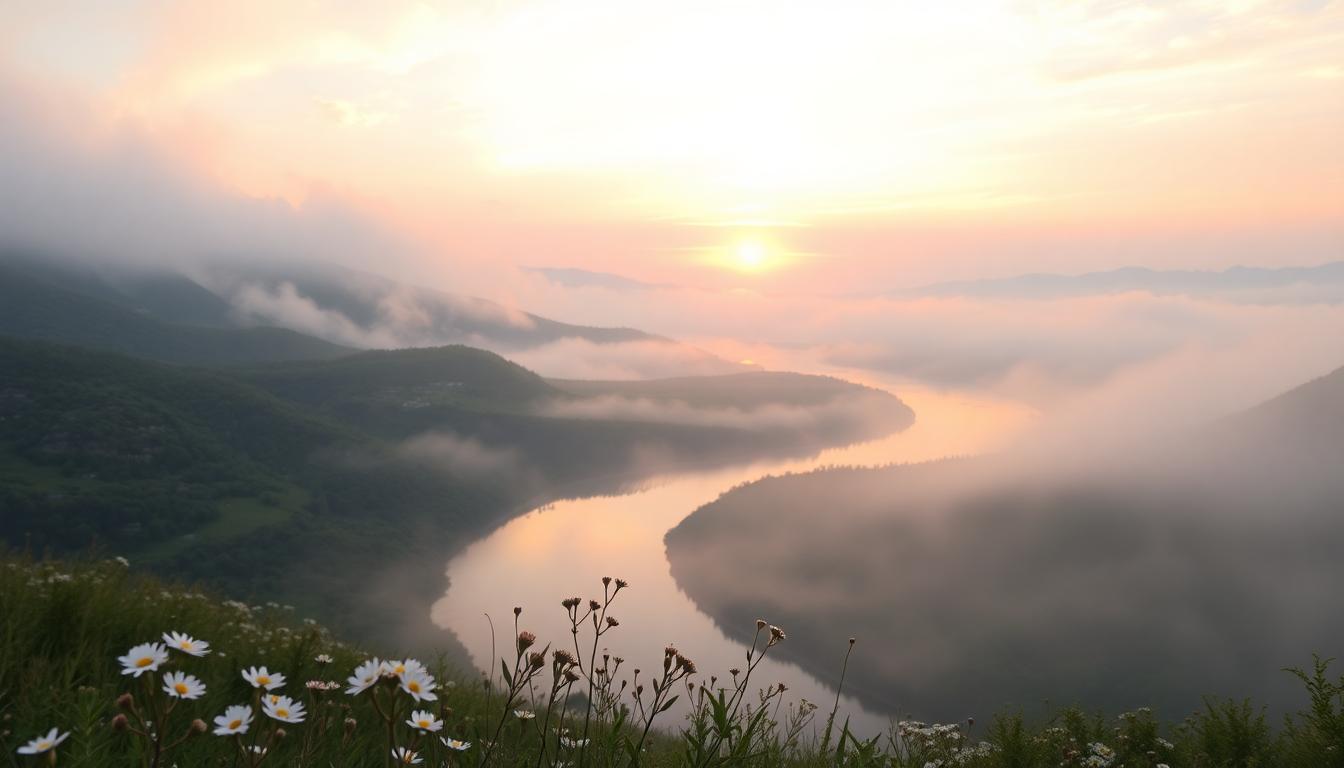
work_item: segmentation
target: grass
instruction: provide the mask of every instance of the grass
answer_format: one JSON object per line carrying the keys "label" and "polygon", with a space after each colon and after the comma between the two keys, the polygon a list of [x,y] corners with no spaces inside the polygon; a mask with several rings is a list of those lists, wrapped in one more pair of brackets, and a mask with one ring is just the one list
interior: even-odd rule
{"label": "grass", "polygon": [[137,553],[137,559],[152,562],[164,560],[179,555],[197,544],[221,544],[265,527],[282,524],[288,521],[309,502],[310,496],[303,488],[286,485],[282,490],[267,493],[264,497],[236,497],[221,500],[218,504],[219,516],[196,531],[152,545]]}
{"label": "grass", "polygon": [[[758,621],[753,648],[741,670],[701,671],[680,649],[666,648],[660,670],[632,670],[605,649],[620,642],[616,614],[627,597],[623,581],[603,580],[601,598],[563,600],[572,627],[566,638],[539,639],[525,630],[525,614],[517,607],[495,673],[488,678],[431,661],[421,673],[410,659],[381,677],[367,661],[375,652],[341,642],[285,605],[249,606],[135,573],[120,561],[39,562],[17,554],[0,557],[0,765],[59,764],[63,766],[391,766],[393,749],[413,750],[424,765],[632,768],[636,766],[752,766],[935,768],[1121,768],[1295,768],[1344,766],[1344,679],[1332,676],[1326,659],[1296,671],[1305,691],[1303,712],[1275,726],[1250,702],[1209,700],[1203,710],[1178,723],[1165,723],[1146,708],[1111,718],[1069,709],[1040,724],[1007,712],[986,723],[894,723],[890,733],[868,741],[853,736],[837,706],[829,711],[789,700],[782,686],[757,687],[751,673],[774,646],[787,641],[783,630]],[[211,652],[201,658],[169,649],[166,662],[137,678],[123,674],[118,657],[172,630],[211,642]],[[300,723],[282,723],[262,712],[262,693],[239,672],[261,664],[288,677],[274,695],[290,695],[306,709]],[[201,699],[173,699],[161,690],[169,671],[197,676],[207,689]],[[255,713],[244,736],[215,736],[215,720],[233,704]],[[16,751],[54,726],[71,736],[55,750],[29,758]],[[370,674],[368,688],[351,696],[346,682],[360,665]],[[438,732],[425,733],[405,722],[415,709],[426,723],[442,723]],[[472,744],[460,750],[440,742],[440,736]],[[416,702],[408,691],[416,688],[437,698]]]}

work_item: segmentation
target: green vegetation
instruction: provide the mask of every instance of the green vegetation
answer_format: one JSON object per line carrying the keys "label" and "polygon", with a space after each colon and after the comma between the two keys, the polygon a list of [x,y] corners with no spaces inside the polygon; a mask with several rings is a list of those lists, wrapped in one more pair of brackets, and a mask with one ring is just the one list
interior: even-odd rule
{"label": "green vegetation", "polygon": [[[6,765],[55,764],[78,767],[191,765],[392,766],[394,749],[415,751],[412,763],[484,766],[798,766],[841,766],[1009,768],[1253,768],[1344,767],[1344,684],[1320,658],[1307,669],[1291,670],[1305,689],[1305,709],[1276,728],[1249,702],[1213,700],[1178,723],[1166,723],[1144,708],[1111,719],[1068,708],[1039,723],[1008,712],[985,723],[928,724],[901,720],[886,733],[863,739],[850,731],[842,713],[791,699],[782,685],[762,686],[751,674],[762,658],[788,642],[782,629],[757,621],[752,650],[740,671],[700,670],[680,649],[666,648],[662,669],[634,671],[619,658],[620,605],[633,598],[620,580],[604,580],[600,598],[564,600],[574,638],[537,638],[525,630],[528,613],[516,608],[496,673],[487,680],[455,671],[440,659],[422,670],[413,660],[364,665],[371,653],[342,642],[286,605],[248,606],[132,573],[119,561],[39,562],[9,554],[0,564],[0,745]],[[70,735],[54,749],[28,758],[18,753],[53,728]],[[261,680],[246,671],[264,666],[269,677],[267,695],[293,697],[262,705]],[[166,693],[168,673],[191,675],[181,681],[184,698]],[[169,633],[182,633],[173,648],[145,648]],[[237,704],[251,713],[222,716]]]}
{"label": "green vegetation", "polygon": [[[372,577],[412,584],[426,604],[442,593],[441,564],[452,552],[515,514],[564,494],[611,491],[651,470],[641,456],[658,455],[666,468],[708,466],[754,456],[803,454],[850,435],[843,426],[769,433],[742,427],[560,417],[534,411],[537,403],[570,396],[498,355],[464,347],[362,353],[337,359],[222,369],[197,369],[138,360],[84,349],[0,338],[0,537],[15,545],[70,553],[95,544],[175,576],[204,580],[239,596],[290,601],[357,636],[389,631]],[[423,611],[401,637],[437,637]],[[845,394],[848,384],[827,380],[833,396]],[[752,382],[720,381],[721,389],[743,388]],[[889,396],[883,406],[903,412],[902,403]]]}
{"label": "green vegetation", "polygon": [[182,325],[162,321],[110,300],[111,296],[89,295],[62,281],[54,283],[19,266],[0,262],[0,334],[12,337],[76,345],[157,361],[201,365],[223,365],[282,360],[327,359],[347,354],[354,350],[287,329],[271,327],[229,328]]}

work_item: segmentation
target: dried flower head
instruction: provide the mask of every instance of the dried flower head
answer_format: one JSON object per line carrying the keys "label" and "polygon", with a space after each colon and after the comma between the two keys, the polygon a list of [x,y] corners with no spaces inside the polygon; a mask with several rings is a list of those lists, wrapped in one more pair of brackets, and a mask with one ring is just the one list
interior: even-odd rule
{"label": "dried flower head", "polygon": [[532,632],[524,630],[520,632],[517,638],[517,648],[520,655],[536,643],[536,636]]}

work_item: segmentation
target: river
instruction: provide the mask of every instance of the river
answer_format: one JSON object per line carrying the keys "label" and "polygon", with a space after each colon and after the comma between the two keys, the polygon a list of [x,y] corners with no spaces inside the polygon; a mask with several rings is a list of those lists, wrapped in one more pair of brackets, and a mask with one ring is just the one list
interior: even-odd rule
{"label": "river", "polygon": [[[1032,411],[1011,402],[868,380],[862,383],[890,390],[916,411],[913,427],[880,440],[825,450],[811,458],[789,461],[749,462],[713,470],[654,477],[623,494],[558,501],[518,517],[466,548],[446,565],[449,587],[432,608],[432,621],[456,633],[481,670],[492,662],[491,636],[485,613],[493,617],[502,648],[509,646],[513,606],[522,606],[521,627],[537,634],[541,643],[571,643],[568,621],[560,600],[569,597],[601,597],[601,576],[621,577],[630,583],[611,611],[621,624],[604,638],[604,647],[627,660],[623,669],[659,669],[663,648],[671,643],[696,662],[702,675],[715,674],[725,680],[729,668],[744,666],[746,648],[728,637],[681,591],[671,575],[663,541],[665,533],[703,505],[736,486],[768,475],[806,471],[832,465],[870,466],[974,454],[996,449],[1033,421]],[[806,699],[828,711],[835,695],[832,681],[820,681],[794,665],[767,658],[752,680],[762,685],[784,682],[791,700]],[[871,712],[845,696],[840,707],[858,732],[875,736],[889,725],[891,713]]]}

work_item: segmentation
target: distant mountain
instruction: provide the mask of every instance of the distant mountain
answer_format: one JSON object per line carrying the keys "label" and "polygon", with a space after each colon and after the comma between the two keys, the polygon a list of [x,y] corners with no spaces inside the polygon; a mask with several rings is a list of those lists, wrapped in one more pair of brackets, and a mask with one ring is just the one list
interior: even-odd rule
{"label": "distant mountain", "polygon": [[1141,291],[1159,295],[1209,296],[1254,303],[1344,302],[1344,262],[1332,262],[1312,267],[1256,268],[1238,266],[1219,271],[1181,270],[1158,270],[1136,267],[1073,275],[1038,273],[1006,278],[936,283],[892,294],[896,296],[964,297],[1016,299],[1045,299]]}
{"label": "distant mountain", "polygon": [[[594,327],[569,324],[509,308],[494,302],[401,283],[378,276],[332,266],[231,264],[222,262],[194,269],[191,276],[166,268],[80,264],[23,253],[0,253],[0,282],[8,283],[7,296],[33,288],[64,293],[61,302],[68,305],[76,296],[169,325],[221,329],[283,328],[346,349],[381,349],[466,344],[505,352],[527,349],[567,338],[599,344],[641,341],[673,345],[673,341],[634,329]],[[86,310],[59,324],[46,315],[37,320],[12,312],[10,332],[0,325],[0,332],[84,344],[94,331],[79,326],[95,310]],[[100,346],[146,357],[185,362],[211,362],[204,358],[186,358],[179,350],[161,351],[156,343],[151,354],[104,339]],[[284,359],[242,351],[222,358],[248,360]],[[329,357],[316,347],[310,350],[295,349],[294,359]]]}
{"label": "distant mountain", "polygon": [[127,283],[125,293],[110,283],[92,277],[51,270],[34,270],[21,265],[0,262],[0,335],[84,346],[152,360],[185,364],[220,365],[270,361],[333,358],[354,350],[283,328],[260,326],[244,328],[176,324],[161,318],[200,319],[219,318],[219,298],[190,281],[165,276]]}
{"label": "distant mountain", "polygon": [[568,287],[593,287],[619,291],[662,290],[677,287],[671,284],[645,282],[613,273],[561,267],[524,267],[524,271],[540,275],[556,285]]}
{"label": "distant mountain", "polygon": [[1205,695],[1252,695],[1280,715],[1295,704],[1294,680],[1277,670],[1317,653],[1330,655],[1344,632],[1344,615],[1333,609],[1344,573],[1344,475],[1344,374],[1344,368],[1240,414],[1130,454],[1103,453],[1094,459],[997,456],[870,469],[842,468],[769,478],[732,490],[689,516],[665,537],[672,572],[681,588],[730,635],[764,614],[790,634],[778,653],[824,679],[835,674],[847,637],[858,636],[846,688],[877,711],[941,722],[1011,707],[1037,718],[1064,704],[1114,712],[1145,704],[1172,718],[1200,705]]}
{"label": "distant mountain", "polygon": [[370,348],[437,346],[452,344],[466,344],[505,352],[534,347],[564,339],[578,339],[600,344],[640,341],[674,343],[667,339],[629,328],[609,328],[572,325],[510,308],[491,301],[401,283],[374,275],[331,266],[228,267],[215,265],[206,282],[233,304],[240,316],[320,335],[332,341]]}

